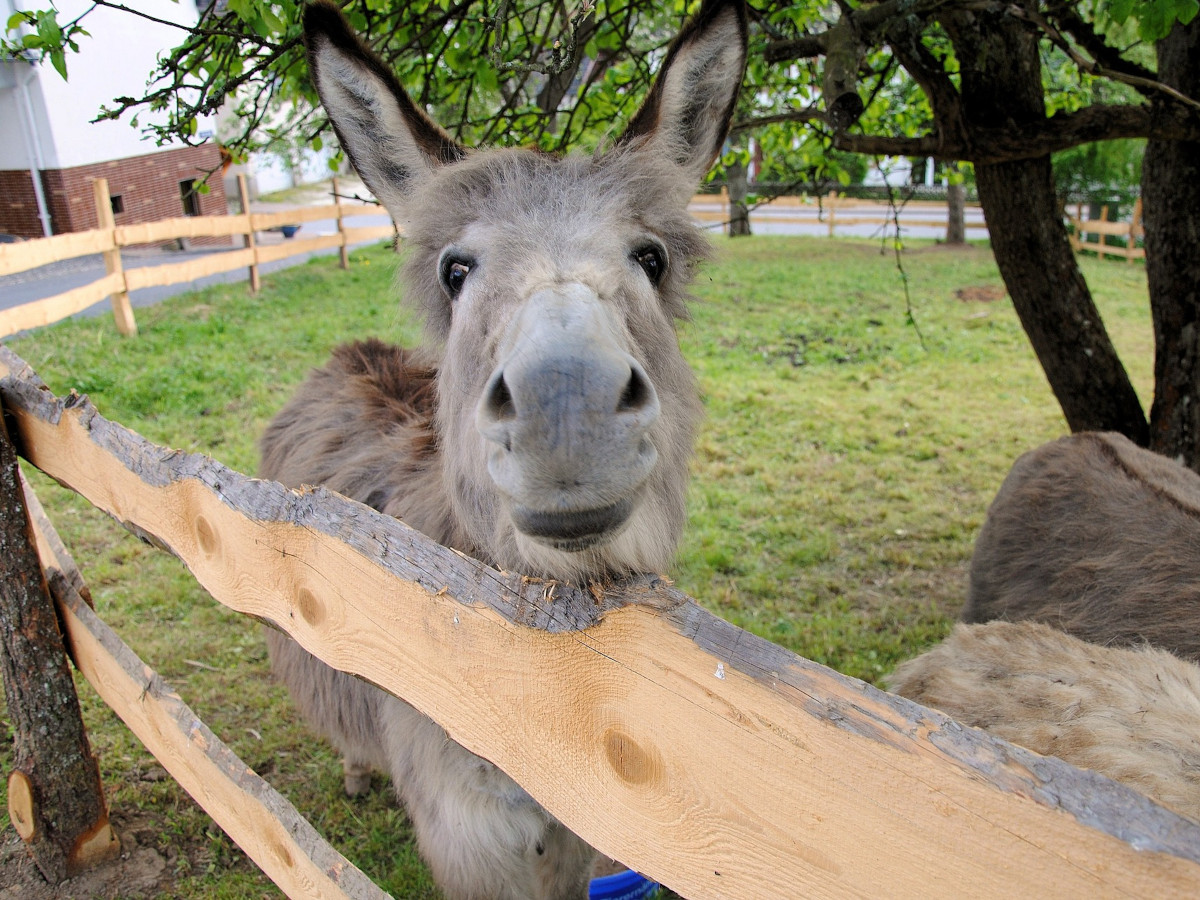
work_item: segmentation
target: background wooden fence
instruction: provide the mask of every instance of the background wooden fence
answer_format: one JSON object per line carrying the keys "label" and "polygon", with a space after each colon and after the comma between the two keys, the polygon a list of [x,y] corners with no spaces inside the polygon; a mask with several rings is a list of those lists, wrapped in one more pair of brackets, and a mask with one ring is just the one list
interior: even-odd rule
{"label": "background wooden fence", "polygon": [[[778,196],[750,209],[751,224],[825,226],[829,237],[834,237],[838,228],[866,225],[880,228],[894,226],[898,220],[902,228],[935,227],[948,216],[948,206],[945,202],[909,200],[901,204],[895,215],[890,211],[886,200],[865,200],[846,197],[832,191],[823,198],[804,196]],[[704,222],[728,224],[731,216],[728,192],[724,187],[719,194],[696,195],[690,207],[693,217]],[[965,229],[987,232],[986,223],[966,222]]]}
{"label": "background wooden fence", "polygon": [[[128,335],[136,334],[137,327],[128,293],[139,288],[176,284],[243,267],[248,268],[251,290],[259,290],[258,266],[291,256],[335,247],[340,248],[342,268],[347,267],[347,248],[352,244],[395,235],[395,225],[348,227],[345,220],[378,211],[346,207],[337,196],[336,178],[334,185],[335,204],[269,213],[251,213],[244,175],[238,179],[242,213],[236,215],[174,218],[149,223],[115,226],[106,179],[94,179],[94,198],[100,228],[10,244],[0,244],[0,276],[17,273],[48,264],[94,254],[104,255],[106,274],[92,283],[0,312],[0,337],[55,322],[110,298],[119,332]],[[243,236],[245,246],[184,262],[127,270],[121,262],[122,247],[181,239],[239,236]],[[322,219],[337,219],[337,233],[264,246],[257,243],[255,233]]]}
{"label": "background wooden fence", "polygon": [[[596,847],[691,898],[1011,896],[1117,896],[1194,897],[1200,895],[1200,826],[1107,779],[1021,749],[794,655],[716,618],[656,576],[585,590],[497,571],[429,541],[400,522],[324,490],[295,492],[232,472],[209,458],[164,449],[103,418],[83,397],[55,398],[19,358],[0,347],[0,401],[11,418],[14,442],[27,460],[134,530],[178,555],[216,600],[283,629],[328,663],[377,683],[438,720],[455,740],[503,768],[556,816]],[[71,590],[82,582],[44,523],[38,541],[76,664],[160,761],[283,889],[293,896],[379,897],[378,891],[319,838],[285,801],[227,750]]]}
{"label": "background wooden fence", "polygon": [[[1144,229],[1142,219],[1142,202],[1139,197],[1135,203],[1130,222],[1108,221],[1109,209],[1107,205],[1101,207],[1099,219],[1084,218],[1084,205],[1076,204],[1075,215],[1067,217],[1071,228],[1071,245],[1076,252],[1085,251],[1095,252],[1101,259],[1106,255],[1124,257],[1130,264],[1136,259],[1145,259],[1144,246],[1138,246],[1138,242],[1144,240]],[[1108,244],[1107,239],[1112,236],[1124,238],[1124,245]],[[1087,241],[1088,235],[1097,235],[1097,242]]]}

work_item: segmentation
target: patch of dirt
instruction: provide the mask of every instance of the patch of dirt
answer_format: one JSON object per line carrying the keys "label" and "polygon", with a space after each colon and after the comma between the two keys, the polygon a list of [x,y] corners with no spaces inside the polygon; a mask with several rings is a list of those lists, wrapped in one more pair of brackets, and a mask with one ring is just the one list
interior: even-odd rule
{"label": "patch of dirt", "polygon": [[954,296],[962,302],[995,302],[1004,298],[1008,294],[1003,286],[993,285],[979,285],[960,288],[954,291]]}
{"label": "patch of dirt", "polygon": [[152,818],[144,816],[124,817],[114,813],[111,821],[121,843],[121,854],[117,859],[55,885],[49,884],[34,864],[24,843],[11,827],[0,833],[0,900],[129,900],[171,893],[176,869],[172,859],[175,853],[166,855],[155,848],[156,836],[161,830]]}

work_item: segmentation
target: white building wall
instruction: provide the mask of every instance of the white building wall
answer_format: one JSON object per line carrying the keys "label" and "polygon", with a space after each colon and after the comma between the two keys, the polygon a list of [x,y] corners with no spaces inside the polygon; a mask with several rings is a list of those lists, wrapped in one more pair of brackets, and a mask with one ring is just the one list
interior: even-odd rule
{"label": "white building wall", "polygon": [[[121,120],[92,123],[102,105],[111,105],[115,96],[141,96],[160,55],[183,40],[186,28],[199,19],[194,0],[125,0],[129,7],[182,26],[159,24],[126,12],[98,6],[82,22],[91,37],[79,39],[80,53],[67,53],[68,81],[64,82],[48,61],[42,64],[29,87],[38,120],[37,130],[43,166],[52,170],[153,153],[163,149],[130,125],[131,114]],[[25,168],[30,167],[21,134],[16,130],[23,119],[7,116],[8,105],[0,105],[0,168]],[[60,22],[72,20],[92,5],[84,0],[57,0]],[[0,0],[0,15],[6,20],[15,10],[42,6],[33,0]],[[15,102],[16,89],[0,91],[0,104]],[[153,115],[144,109],[138,113],[140,126],[147,125]],[[200,122],[200,132],[214,130],[210,120]],[[160,112],[158,121],[166,121]]]}

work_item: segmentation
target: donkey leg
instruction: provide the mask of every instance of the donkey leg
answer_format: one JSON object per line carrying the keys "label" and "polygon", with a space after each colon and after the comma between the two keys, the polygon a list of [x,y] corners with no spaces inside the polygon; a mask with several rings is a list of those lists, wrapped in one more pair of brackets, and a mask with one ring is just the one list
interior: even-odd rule
{"label": "donkey leg", "polygon": [[393,783],[413,825],[422,854],[447,900],[582,900],[586,897],[595,851],[554,819],[501,770],[452,741],[442,728],[401,701],[390,699],[381,710],[384,726],[381,733],[389,756]]}
{"label": "donkey leg", "polygon": [[372,768],[369,763],[357,761],[347,754],[342,760],[344,775],[344,792],[349,797],[361,797],[370,792]]}

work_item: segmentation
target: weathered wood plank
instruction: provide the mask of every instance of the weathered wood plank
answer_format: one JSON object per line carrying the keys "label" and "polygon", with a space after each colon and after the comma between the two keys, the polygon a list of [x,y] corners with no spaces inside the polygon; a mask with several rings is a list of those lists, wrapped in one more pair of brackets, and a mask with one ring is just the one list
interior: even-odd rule
{"label": "weathered wood plank", "polygon": [[115,240],[118,245],[125,246],[186,238],[239,235],[249,233],[250,221],[248,215],[223,215],[225,216],[178,217],[150,222],[119,226],[115,228]]}
{"label": "weathered wood plank", "polygon": [[119,854],[121,848],[112,830],[96,757],[92,754],[53,605],[34,542],[33,529],[19,473],[17,456],[3,422],[3,406],[0,402],[0,668],[13,739],[13,769],[8,778],[8,808],[13,825],[29,849],[36,865],[51,884]]}
{"label": "weathered wood plank", "polygon": [[397,233],[393,225],[378,225],[376,226],[368,226],[344,227],[342,232],[346,245],[369,241],[391,238]]}
{"label": "weathered wood plank", "polygon": [[293,897],[385,900],[389,897],[331,846],[312,827],[291,804],[240,760],[194,713],[155,671],[146,665],[95,613],[77,589],[83,578],[31,491],[30,510],[41,558],[66,632],[65,638],[75,664],[101,696],[173,776],[283,891]]}
{"label": "weathered wood plank", "polygon": [[0,275],[8,275],[56,262],[109,251],[115,248],[112,231],[103,230],[91,230],[83,232],[69,233],[20,242],[0,244]]}
{"label": "weathered wood plank", "polygon": [[224,251],[184,262],[125,270],[125,278],[129,291],[151,286],[168,285],[192,281],[205,276],[247,266],[253,264],[255,252],[253,248]]}
{"label": "weathered wood plank", "polygon": [[59,321],[106,299],[113,293],[124,288],[124,279],[120,273],[106,275],[91,283],[59,294],[0,311],[0,336],[7,336],[26,329],[40,327]]}
{"label": "weathered wood plank", "polygon": [[268,213],[251,213],[251,223],[256,231],[260,231],[285,225],[302,223],[319,220],[332,220],[336,218],[336,208],[332,205],[325,205],[291,209]]}
{"label": "weathered wood plank", "polygon": [[278,244],[265,245],[260,243],[254,248],[255,258],[259,265],[307,252],[313,252],[339,246],[342,240],[342,234],[335,233],[303,239],[290,239]]}
{"label": "weathered wood plank", "polygon": [[[107,274],[121,276],[121,286],[110,295],[114,320],[119,333],[125,336],[136,336],[137,332],[136,322],[124,277],[123,264],[119,248],[115,248],[103,254]],[[95,210],[100,229],[107,231],[115,236],[115,222],[107,179],[96,177],[93,181],[93,197]]]}
{"label": "weathered wood plank", "polygon": [[1200,893],[1200,827],[1120,785],[1016,747],[809,662],[719,620],[657,578],[582,591],[498,572],[427,541],[398,522],[323,490],[298,493],[236,474],[212,460],[160,448],[101,417],[81,398],[55,399],[10,352],[0,349],[0,393],[17,415],[27,458],[128,525],[174,549],[218,601],[277,624],[327,661],[392,690],[441,722],[455,739],[504,768],[564,822],[601,849],[690,897],[845,896],[1036,896],[1052,890],[1059,895],[1189,897]]}

